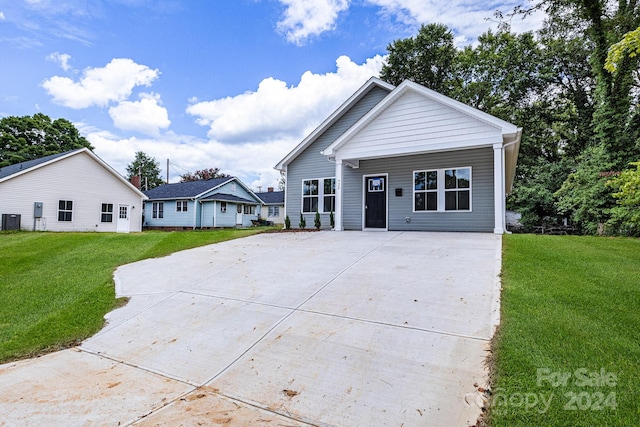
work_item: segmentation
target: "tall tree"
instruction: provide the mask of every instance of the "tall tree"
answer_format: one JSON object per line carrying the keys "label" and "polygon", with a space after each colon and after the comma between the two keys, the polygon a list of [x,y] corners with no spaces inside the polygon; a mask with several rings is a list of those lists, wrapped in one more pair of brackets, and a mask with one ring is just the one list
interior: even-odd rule
{"label": "tall tree", "polygon": [[141,151],[135,153],[135,159],[127,167],[127,177],[130,181],[133,176],[140,176],[142,190],[148,190],[163,184],[164,182],[162,178],[158,162],[152,157]]}
{"label": "tall tree", "polygon": [[220,172],[219,168],[215,167],[201,170],[197,170],[193,173],[188,172],[188,173],[181,175],[181,182],[195,181],[200,180],[208,180],[216,178],[223,178],[230,177],[230,175]]}
{"label": "tall tree", "polygon": [[455,70],[457,51],[454,45],[452,32],[444,24],[422,25],[416,37],[410,37],[406,39],[396,40],[387,47],[388,53],[387,63],[383,67],[380,74],[381,79],[398,86],[406,78],[445,95],[451,95],[455,89],[457,80]]}
{"label": "tall tree", "polygon": [[37,113],[32,116],[10,116],[0,119],[0,167],[84,147],[93,149],[87,139],[81,136],[73,124],[67,120],[60,118],[53,121],[47,116],[41,113]]}

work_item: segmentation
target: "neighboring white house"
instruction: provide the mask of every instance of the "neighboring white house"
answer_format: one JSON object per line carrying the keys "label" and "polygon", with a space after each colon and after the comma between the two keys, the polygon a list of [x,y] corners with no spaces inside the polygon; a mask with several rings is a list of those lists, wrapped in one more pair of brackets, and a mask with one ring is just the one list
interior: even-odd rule
{"label": "neighboring white house", "polygon": [[255,193],[263,202],[260,214],[262,218],[275,224],[284,224],[284,191],[276,191],[271,187],[269,187],[267,192],[261,192]]}
{"label": "neighboring white house", "polygon": [[142,204],[146,196],[86,147],[0,168],[0,213],[4,219],[3,223],[26,230],[47,231],[69,231],[132,232],[141,231],[142,221]]}
{"label": "neighboring white house", "polygon": [[521,137],[521,128],[447,97],[413,82],[405,81],[396,87],[373,77],[275,166],[286,175],[285,215],[298,219],[302,212],[309,225],[317,211],[321,216],[321,223],[328,229],[330,212],[335,214],[335,230],[368,230],[478,231],[501,233],[505,231],[505,197],[512,187]]}

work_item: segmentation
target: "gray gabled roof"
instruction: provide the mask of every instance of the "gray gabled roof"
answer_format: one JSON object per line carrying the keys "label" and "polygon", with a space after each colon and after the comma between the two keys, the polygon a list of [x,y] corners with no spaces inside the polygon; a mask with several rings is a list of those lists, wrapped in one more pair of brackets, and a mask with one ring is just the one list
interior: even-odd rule
{"label": "gray gabled roof", "polygon": [[177,199],[194,198],[214,189],[231,180],[236,180],[236,177],[227,177],[225,178],[216,178],[208,180],[201,180],[185,182],[165,184],[144,192],[144,194],[148,196],[150,200],[171,199]]}
{"label": "gray gabled roof", "polygon": [[0,179],[2,179],[20,172],[22,172],[35,167],[39,165],[55,159],[61,157],[65,156],[70,153],[78,150],[71,150],[66,152],[54,154],[37,159],[27,161],[11,165],[0,168]]}
{"label": "gray gabled roof", "polygon": [[284,205],[284,191],[273,191],[271,192],[263,192],[255,193],[264,203],[266,205],[272,204],[275,205]]}

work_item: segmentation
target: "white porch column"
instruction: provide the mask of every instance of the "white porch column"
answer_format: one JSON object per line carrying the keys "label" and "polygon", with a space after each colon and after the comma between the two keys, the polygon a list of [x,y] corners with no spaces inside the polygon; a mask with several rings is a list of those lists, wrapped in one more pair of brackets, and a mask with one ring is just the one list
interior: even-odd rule
{"label": "white porch column", "polygon": [[336,187],[335,202],[334,223],[335,221],[334,230],[337,231],[342,231],[342,187],[343,189],[342,181],[342,177],[343,165],[342,160],[335,160],[335,171]]}
{"label": "white porch column", "polygon": [[504,165],[504,152],[502,143],[493,144],[494,156],[494,208],[495,212],[494,223],[494,234],[503,234],[505,230],[506,211]]}

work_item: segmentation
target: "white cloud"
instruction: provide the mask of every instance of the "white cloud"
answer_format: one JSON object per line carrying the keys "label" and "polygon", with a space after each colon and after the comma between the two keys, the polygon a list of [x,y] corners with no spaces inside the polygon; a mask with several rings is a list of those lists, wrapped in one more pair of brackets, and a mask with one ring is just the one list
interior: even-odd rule
{"label": "white cloud", "polygon": [[[517,6],[522,4],[522,0],[506,0],[490,2],[480,2],[472,0],[451,0],[444,2],[437,0],[366,0],[371,4],[382,8],[383,13],[393,15],[398,19],[410,26],[417,26],[421,24],[436,23],[441,23],[446,25],[455,32],[457,45],[466,45],[475,41],[479,35],[483,33],[489,28],[497,28],[497,23],[494,15],[495,11],[510,12]],[[523,32],[540,28],[544,17],[543,12],[529,16],[525,21],[516,16],[511,23],[513,32]]]}
{"label": "white cloud", "polygon": [[42,85],[52,98],[55,103],[71,108],[78,109],[94,106],[105,106],[111,102],[120,102],[125,100],[129,97],[136,86],[149,86],[160,74],[159,70],[135,63],[133,60],[125,58],[115,58],[104,67],[100,68],[87,68],[78,82],[66,77],[55,76],[44,81]]}
{"label": "white cloud", "polygon": [[169,128],[170,122],[166,108],[161,106],[160,96],[156,94],[148,94],[144,93],[140,95],[140,101],[122,101],[116,106],[109,108],[109,114],[114,122],[114,126],[122,130],[138,131],[150,135],[159,135],[161,129]]}
{"label": "white cloud", "polygon": [[266,143],[262,142],[252,142],[231,145],[209,140],[180,135],[168,132],[157,138],[120,138],[109,132],[80,124],[74,124],[95,148],[94,152],[122,175],[126,177],[126,167],[134,160],[136,151],[143,151],[158,162],[162,177],[166,180],[166,159],[170,161],[169,177],[171,182],[178,182],[181,174],[211,167],[219,167],[222,172],[235,176],[254,189],[261,185],[264,190],[270,186],[276,187],[281,174],[272,168],[298,141],[291,140]]}
{"label": "white cloud", "polygon": [[378,75],[382,67],[383,57],[377,55],[359,66],[346,56],[339,57],[336,62],[337,71],[332,73],[316,74],[308,71],[303,74],[297,86],[288,87],[285,82],[272,78],[264,79],[259,85],[257,91],[211,101],[205,101],[192,104],[187,108],[187,113],[196,116],[198,124],[210,127],[208,135],[211,139],[227,142],[260,141],[271,141],[284,138],[302,138],[323,120],[369,78]]}
{"label": "white cloud", "polygon": [[0,11],[0,21],[3,20],[5,20],[5,16],[3,11]]}
{"label": "white cloud", "polygon": [[349,0],[279,0],[286,7],[283,19],[277,23],[278,30],[286,35],[287,40],[298,45],[304,44],[309,38],[334,29],[338,15],[349,7]]}
{"label": "white cloud", "polygon": [[[517,6],[522,4],[522,0],[498,0],[491,2],[480,2],[472,0],[450,0],[446,2],[439,0],[365,0],[370,5],[380,7],[380,13],[416,30],[421,24],[438,23],[445,24],[454,31],[456,44],[460,46],[472,43],[489,28],[497,28],[497,21],[494,17],[495,11],[510,12]],[[289,42],[299,45],[303,44],[313,37],[335,29],[339,15],[350,7],[350,0],[279,0],[285,7],[284,16],[278,23],[278,30],[284,34]],[[518,16],[513,18],[510,23],[513,31],[522,32],[540,28],[545,16],[543,12],[536,12],[524,19]]]}
{"label": "white cloud", "polygon": [[69,59],[70,61],[71,57],[69,54],[62,54],[58,52],[54,52],[49,55],[45,58],[48,60],[59,64],[63,70],[67,71],[72,68],[69,64]]}

